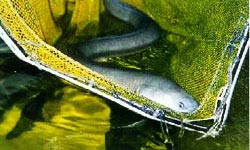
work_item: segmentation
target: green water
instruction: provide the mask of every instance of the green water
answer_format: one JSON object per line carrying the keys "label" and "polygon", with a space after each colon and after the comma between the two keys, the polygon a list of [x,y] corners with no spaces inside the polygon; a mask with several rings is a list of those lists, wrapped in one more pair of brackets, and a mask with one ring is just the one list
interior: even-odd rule
{"label": "green water", "polygon": [[[148,120],[114,103],[90,93],[87,91],[68,84],[56,77],[33,67],[20,61],[12,54],[0,54],[0,150],[104,150],[158,150],[171,149],[170,144],[164,144],[165,138],[161,131],[159,122]],[[222,2],[218,0],[210,1],[205,0],[194,2],[189,0],[177,1],[159,0],[157,4],[154,0],[148,0],[144,2],[150,13],[161,26],[164,30],[163,40],[162,40],[154,46],[149,48],[145,52],[129,57],[111,59],[112,64],[117,63],[121,66],[136,66],[144,69],[148,71],[167,76],[180,83],[185,87],[185,83],[192,83],[189,77],[198,74],[199,70],[212,69],[208,67],[195,69],[197,68],[192,66],[201,63],[205,64],[210,60],[204,55],[197,55],[194,60],[190,59],[183,59],[197,52],[200,54],[205,51],[214,52],[213,56],[217,56],[217,50],[223,49],[230,38],[239,18],[244,11],[243,6],[246,2],[235,0],[230,0]],[[180,129],[170,126],[170,136],[174,144],[175,150],[249,150],[249,144],[249,66],[247,58],[240,74],[233,97],[229,116],[226,125],[220,135],[215,138],[210,137],[196,141],[201,135],[198,133],[185,131],[183,137],[179,137]],[[201,76],[197,76],[199,80],[205,80],[199,85],[194,85],[198,88],[192,89],[190,85],[188,90],[198,98],[203,91],[199,91],[199,86],[203,87],[210,82],[209,78],[202,78],[213,75],[202,72]],[[117,32],[125,32],[126,25],[122,24],[115,26],[119,21],[113,19],[114,27],[105,29],[105,26],[110,23],[105,22],[100,26],[104,30],[101,34]],[[146,122],[130,128],[118,128],[144,119]],[[194,73],[176,68],[185,60],[186,66],[179,66],[183,69],[193,67]],[[122,26],[122,31],[116,31]],[[175,51],[179,51],[178,55]]]}
{"label": "green water", "polygon": [[[164,137],[160,129],[160,124],[154,121],[148,120],[144,123],[131,128],[125,128],[119,129],[118,127],[124,126],[140,120],[144,118],[120,106],[109,101],[89,93],[89,92],[63,83],[59,79],[31,67],[21,62],[12,56],[1,55],[0,72],[1,77],[0,84],[1,103],[0,116],[0,150],[81,150],[85,149],[88,150],[96,149],[101,150],[105,149],[110,150],[143,150],[166,149],[166,144],[164,144]],[[170,134],[177,150],[249,150],[249,117],[248,113],[249,109],[249,102],[248,95],[249,87],[247,83],[249,80],[249,70],[248,58],[245,62],[233,96],[230,113],[225,127],[221,134],[215,138],[206,138],[198,141],[194,140],[200,136],[200,134],[186,131],[181,139],[178,136],[180,128],[170,127]],[[13,81],[15,84],[7,82],[5,81]],[[20,64],[12,66],[10,64]]]}

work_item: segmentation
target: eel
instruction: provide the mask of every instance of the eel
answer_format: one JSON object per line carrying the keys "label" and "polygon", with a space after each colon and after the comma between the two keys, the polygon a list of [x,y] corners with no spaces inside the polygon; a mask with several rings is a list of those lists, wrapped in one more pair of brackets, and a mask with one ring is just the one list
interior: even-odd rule
{"label": "eel", "polygon": [[130,54],[134,52],[140,51],[140,48],[147,46],[157,41],[160,37],[161,30],[159,26],[149,17],[137,9],[129,5],[116,0],[104,0],[105,8],[106,6],[107,11],[117,18],[134,26],[135,30],[134,32],[121,35],[102,37],[93,39],[86,42],[74,44],[72,49],[76,50],[80,52],[80,59],[78,58],[79,61],[91,69],[105,76],[112,81],[116,83],[122,87],[132,92],[134,92],[166,107],[167,107],[176,112],[189,113],[195,110],[199,106],[198,104],[191,95],[187,94],[185,90],[181,88],[174,82],[166,78],[148,73],[133,70],[112,68],[94,64],[94,60],[95,60],[101,57],[111,57],[115,55],[125,55]]}

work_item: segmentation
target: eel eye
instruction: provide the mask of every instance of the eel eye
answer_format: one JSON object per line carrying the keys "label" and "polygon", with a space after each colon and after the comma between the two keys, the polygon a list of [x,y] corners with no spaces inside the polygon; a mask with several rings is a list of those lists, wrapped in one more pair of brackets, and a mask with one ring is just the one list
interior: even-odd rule
{"label": "eel eye", "polygon": [[180,102],[179,101],[179,106],[180,108],[184,108],[184,103]]}

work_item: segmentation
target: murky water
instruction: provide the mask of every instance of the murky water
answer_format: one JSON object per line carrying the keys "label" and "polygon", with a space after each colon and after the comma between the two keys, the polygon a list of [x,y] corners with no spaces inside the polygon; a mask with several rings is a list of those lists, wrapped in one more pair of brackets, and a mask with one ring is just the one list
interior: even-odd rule
{"label": "murky water", "polygon": [[[59,79],[23,63],[13,56],[9,55],[1,55],[0,70],[0,96],[0,150],[77,150],[81,149],[92,150],[98,149],[99,150],[141,150],[166,149],[171,146],[164,144],[164,136],[160,129],[160,124],[154,121],[148,120],[114,103],[83,90],[65,83]],[[175,149],[180,150],[201,150],[249,150],[249,135],[248,94],[249,86],[247,85],[249,70],[248,58],[245,63],[239,79],[236,88],[232,102],[230,113],[226,126],[221,134],[215,138],[211,137],[196,141],[200,134],[192,132],[185,132],[182,138],[178,138],[180,128],[170,127],[170,135],[175,145]],[[125,126],[141,120],[141,123],[131,127]]]}
{"label": "murky water", "polygon": [[[0,54],[0,150],[105,150],[163,150],[172,148],[170,144],[165,144],[165,137],[161,130],[160,123],[155,121],[149,120],[134,113],[110,101],[92,94],[88,91],[74,86],[52,75],[37,69],[19,60],[12,54]],[[209,1],[203,1],[192,3],[187,0],[182,3],[178,1],[164,1],[162,0],[157,3],[153,0],[144,1],[151,15],[155,18],[164,30],[165,34],[170,34],[165,36],[162,44],[159,51],[149,48],[146,58],[142,53],[140,61],[132,60],[123,63],[132,64],[158,74],[167,75],[171,76],[169,59],[177,49],[183,50],[184,53],[198,47],[206,47],[202,50],[221,47],[225,45],[226,40],[230,39],[231,33],[240,15],[242,8],[240,1],[230,1],[224,2],[222,7],[220,1],[213,2]],[[175,127],[169,126],[170,136],[174,144],[174,150],[249,150],[249,145],[249,66],[247,57],[238,80],[232,101],[229,117],[226,125],[220,135],[215,138],[210,137],[196,141],[201,135],[198,133],[186,131],[182,137],[180,137],[180,129]],[[112,33],[124,25],[118,25],[117,28],[106,28],[109,24],[104,22],[100,25],[103,30]],[[197,60],[206,63],[206,56],[199,60],[197,55]],[[181,58],[185,58],[186,55],[177,55]],[[176,8],[172,6],[180,6],[180,10]],[[165,59],[157,57],[162,55]],[[118,60],[112,60],[119,63],[119,57]]]}

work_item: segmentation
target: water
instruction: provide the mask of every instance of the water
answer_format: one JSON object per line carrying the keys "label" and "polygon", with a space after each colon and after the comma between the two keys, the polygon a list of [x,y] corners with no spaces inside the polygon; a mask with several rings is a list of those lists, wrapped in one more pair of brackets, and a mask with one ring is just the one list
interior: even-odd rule
{"label": "water", "polygon": [[[33,67],[20,61],[12,54],[0,54],[0,150],[103,150],[160,150],[171,149],[171,144],[164,144],[165,138],[160,129],[160,123],[146,119],[110,101],[97,96],[63,81],[56,77]],[[123,62],[118,59],[115,63],[121,63],[121,66],[131,64],[155,73],[171,77],[170,71],[169,67],[174,67],[174,64],[170,65],[169,59],[164,59],[174,56],[177,50],[185,52],[201,47],[205,50],[210,49],[223,49],[229,39],[239,17],[243,10],[243,2],[235,0],[229,0],[222,3],[218,0],[210,1],[197,1],[197,2],[186,0],[181,3],[178,1],[159,0],[158,4],[153,0],[148,0],[144,2],[150,13],[161,26],[164,30],[165,36],[163,42],[158,44],[162,48],[161,50],[149,48],[147,52],[140,54],[141,59],[138,61],[132,59],[127,62]],[[231,105],[230,113],[226,125],[220,135],[215,138],[210,137],[196,141],[201,135],[198,133],[185,131],[183,137],[180,137],[180,129],[170,126],[170,136],[174,144],[175,150],[249,150],[249,75],[249,57],[245,62],[236,86]],[[122,26],[124,30],[128,25],[115,25],[118,21],[114,21],[114,27],[110,28],[106,28],[110,23],[108,18],[108,22],[102,23],[103,33],[113,33]],[[200,63],[206,63],[207,57],[198,58],[198,54],[196,60]],[[128,128],[125,126],[139,121],[140,123],[135,126]],[[185,55],[177,55],[181,58],[185,58]],[[190,64],[194,62],[190,59]],[[159,56],[165,57],[160,59]]]}
{"label": "water", "polygon": [[[92,150],[98,149],[99,150],[155,150],[171,149],[170,145],[164,143],[164,136],[161,131],[159,122],[148,120],[114,103],[83,90],[65,83],[59,79],[23,63],[13,56],[9,55],[1,55],[0,70],[1,79],[0,86],[1,101],[0,106],[0,150],[31,150],[35,149],[40,150],[77,150],[81,149]],[[200,134],[186,131],[181,139],[179,136],[180,128],[170,127],[170,135],[174,143],[175,150],[198,150],[202,149],[207,150],[249,150],[249,119],[248,110],[249,112],[248,97],[249,86],[246,81],[249,81],[248,61],[249,57],[245,62],[233,96],[230,113],[226,126],[221,134],[215,138],[211,137],[196,141]],[[119,128],[138,121],[142,122],[130,128]],[[7,84],[7,81],[15,81],[16,84]]]}

